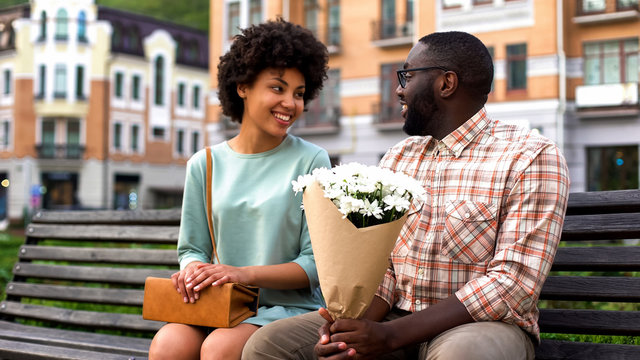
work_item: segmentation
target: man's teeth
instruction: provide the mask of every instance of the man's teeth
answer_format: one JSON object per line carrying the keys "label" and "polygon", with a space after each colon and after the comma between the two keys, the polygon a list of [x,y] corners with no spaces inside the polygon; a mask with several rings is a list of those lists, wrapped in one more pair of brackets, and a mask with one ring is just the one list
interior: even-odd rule
{"label": "man's teeth", "polygon": [[274,113],[274,116],[279,119],[283,121],[289,121],[291,117],[290,116],[276,113]]}

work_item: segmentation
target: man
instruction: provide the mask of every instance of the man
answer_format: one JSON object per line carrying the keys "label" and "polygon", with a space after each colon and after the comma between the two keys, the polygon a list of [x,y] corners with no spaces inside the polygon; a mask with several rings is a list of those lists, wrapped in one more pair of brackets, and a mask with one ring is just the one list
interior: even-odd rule
{"label": "man", "polygon": [[408,217],[391,256],[390,266],[365,316],[360,320],[325,321],[326,310],[276,322],[259,330],[245,347],[244,359],[311,359],[314,355],[329,359],[373,358],[394,359],[534,359],[534,345],[539,339],[537,299],[552,263],[560,237],[569,190],[568,172],[564,159],[553,142],[530,131],[489,119],[484,109],[493,78],[492,60],[485,46],[474,36],[459,31],[426,35],[411,50],[402,69],[398,71],[399,86],[396,91],[403,106],[404,130],[410,137],[390,149],[381,161],[380,166],[409,174],[423,182],[427,192],[427,201]]}

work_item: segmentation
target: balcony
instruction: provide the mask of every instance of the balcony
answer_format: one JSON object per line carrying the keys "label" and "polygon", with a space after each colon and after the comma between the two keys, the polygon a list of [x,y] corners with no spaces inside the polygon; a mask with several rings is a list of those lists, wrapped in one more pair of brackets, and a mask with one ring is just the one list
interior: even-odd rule
{"label": "balcony", "polygon": [[40,144],[36,145],[36,149],[39,159],[82,159],[85,151],[85,146],[78,144]]}
{"label": "balcony", "polygon": [[390,102],[377,103],[373,105],[372,112],[374,115],[374,126],[379,130],[397,130],[401,129],[405,121],[401,114],[401,104],[397,101]]}
{"label": "balcony", "polygon": [[614,8],[610,10],[607,10],[606,1],[603,1],[602,7],[596,7],[592,9],[585,9],[584,4],[585,0],[577,0],[577,5],[576,16],[572,19],[575,24],[586,25],[603,24],[627,21],[637,21],[640,17],[640,15],[638,3],[632,3],[628,1],[617,0]]}
{"label": "balcony", "polygon": [[576,87],[576,106],[578,110],[578,116],[582,118],[595,117],[616,117],[635,116],[640,114],[638,83],[623,83],[619,84],[585,85]]}
{"label": "balcony", "polygon": [[409,21],[405,23],[398,23],[395,21],[379,20],[371,22],[372,30],[372,41],[374,46],[385,48],[386,47],[394,47],[408,45],[412,45],[413,37],[413,23]]}
{"label": "balcony", "polygon": [[292,133],[299,135],[328,134],[339,132],[341,111],[340,107],[330,107],[326,108],[310,109],[297,119],[291,128]]}

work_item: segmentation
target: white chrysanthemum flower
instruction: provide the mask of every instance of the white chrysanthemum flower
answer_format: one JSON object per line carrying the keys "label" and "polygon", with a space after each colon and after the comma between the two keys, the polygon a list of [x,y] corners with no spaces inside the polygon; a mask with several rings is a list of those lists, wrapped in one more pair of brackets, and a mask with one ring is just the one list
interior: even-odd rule
{"label": "white chrysanthemum flower", "polygon": [[369,202],[369,199],[365,199],[363,208],[360,210],[360,214],[367,216],[373,216],[378,219],[382,219],[384,211],[378,204],[378,200],[374,200],[373,202]]}
{"label": "white chrysanthemum flower", "polygon": [[400,196],[389,195],[383,198],[383,202],[387,205],[384,209],[385,211],[394,209],[397,211],[402,212],[408,210],[410,206],[410,201]]}

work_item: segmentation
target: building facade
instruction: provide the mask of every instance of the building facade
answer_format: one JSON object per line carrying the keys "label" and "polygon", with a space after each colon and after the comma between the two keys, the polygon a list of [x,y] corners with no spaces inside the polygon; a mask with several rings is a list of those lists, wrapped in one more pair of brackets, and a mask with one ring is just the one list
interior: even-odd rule
{"label": "building facade", "polygon": [[563,149],[569,165],[573,191],[638,188],[640,131],[640,109],[638,99],[638,39],[640,35],[640,19],[637,0],[362,0],[211,0],[210,56],[212,60],[209,98],[212,121],[209,127],[210,142],[217,142],[234,135],[236,128],[220,114],[216,93],[216,59],[227,50],[238,28],[280,17],[310,28],[327,46],[330,53],[330,74],[321,97],[308,105],[308,111],[290,131],[327,149],[335,162],[356,161],[375,165],[386,150],[404,137],[400,107],[395,91],[397,84],[395,70],[401,67],[409,51],[421,36],[436,31],[460,30],[474,34],[486,44],[494,58],[495,74],[493,87],[486,108],[491,117],[533,129],[556,142]]}
{"label": "building facade", "polygon": [[206,32],[123,11],[97,6],[93,0],[36,0],[27,4],[0,10],[0,69],[3,79],[0,107],[0,220],[17,220],[37,209],[105,208],[110,209],[159,208],[180,206],[186,161],[193,153],[205,145],[209,82],[208,69],[209,44]]}

